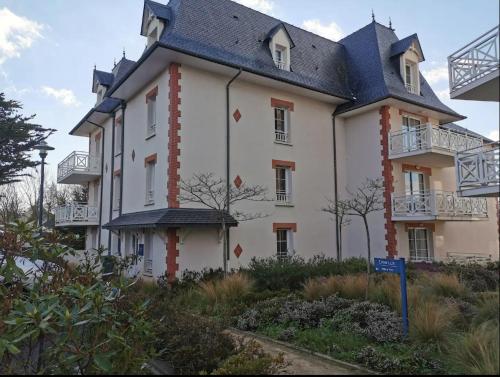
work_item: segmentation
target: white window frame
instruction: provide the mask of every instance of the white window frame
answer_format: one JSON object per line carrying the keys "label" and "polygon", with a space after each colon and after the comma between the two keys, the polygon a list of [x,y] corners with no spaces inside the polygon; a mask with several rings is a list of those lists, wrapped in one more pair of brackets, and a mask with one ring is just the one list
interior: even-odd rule
{"label": "white window frame", "polygon": [[115,149],[114,153],[116,157],[117,156],[121,154],[122,144],[122,138],[123,126],[121,118],[119,121],[115,122],[115,141],[114,139],[115,145],[114,147]]}
{"label": "white window frame", "polygon": [[[294,240],[293,235],[294,233],[292,229],[276,229],[276,254],[278,259],[285,259],[293,256],[295,253],[293,245]],[[279,244],[286,242],[285,253],[281,249],[281,253],[280,250]],[[284,233],[285,239],[281,238]]]}
{"label": "white window frame", "polygon": [[[408,92],[416,95],[420,95],[420,87],[418,77],[419,77],[418,70],[418,63],[410,60],[405,60],[403,65],[404,69],[403,75],[404,77],[405,86]],[[408,83],[407,74],[407,66],[411,70],[409,71],[410,75],[410,80]]]}
{"label": "white window frame", "polygon": [[147,115],[146,134],[146,138],[148,139],[156,135],[157,121],[157,96],[155,95],[147,98]]}
{"label": "white window frame", "polygon": [[153,276],[153,265],[154,243],[154,232],[148,230],[144,232],[144,274],[148,276]]}
{"label": "white window frame", "polygon": [[[276,205],[283,205],[288,206],[292,205],[292,169],[288,167],[282,166],[277,166],[275,169],[275,175],[276,197]],[[282,180],[277,175],[284,171],[285,173],[285,190],[278,190],[278,179]]]}
{"label": "white window frame", "polygon": [[[290,119],[290,112],[288,108],[284,107],[273,107],[274,117],[274,124],[275,142],[281,144],[291,145]],[[277,123],[282,120],[277,118],[277,111],[283,111],[283,122],[284,130],[278,130]]]}
{"label": "white window frame", "polygon": [[145,195],[145,205],[154,205],[154,200],[155,194],[154,196],[155,188],[155,175],[156,161],[153,161],[146,163],[146,183],[145,188],[146,186]]}
{"label": "white window frame", "polygon": [[[408,229],[409,254],[411,261],[428,262],[433,261],[434,257],[432,238],[432,230],[427,228],[414,227]],[[425,231],[426,235],[426,240],[425,238],[427,248],[426,252],[427,256],[422,256],[418,255],[424,250],[419,250],[417,247],[417,231]],[[413,251],[412,248],[412,239],[413,241]]]}
{"label": "white window frame", "polygon": [[[286,47],[278,44],[275,44],[274,49],[274,60],[277,67],[278,68],[282,70],[287,70],[287,56],[288,52]],[[278,52],[281,56],[281,59],[278,59]]]}
{"label": "white window frame", "polygon": [[117,212],[120,208],[121,185],[121,175],[119,174],[115,174],[113,180],[114,180],[113,185],[113,210]]}

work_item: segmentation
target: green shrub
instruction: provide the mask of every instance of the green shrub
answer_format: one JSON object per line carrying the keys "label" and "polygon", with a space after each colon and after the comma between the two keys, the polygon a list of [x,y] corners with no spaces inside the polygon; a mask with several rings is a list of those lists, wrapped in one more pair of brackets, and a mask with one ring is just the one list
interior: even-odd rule
{"label": "green shrub", "polygon": [[275,258],[259,259],[253,258],[246,271],[255,282],[257,290],[272,290],[274,291],[284,289],[295,290],[299,290],[303,288],[303,284],[310,278],[360,273],[366,271],[366,261],[362,259],[350,259],[339,262],[334,259],[323,256],[316,256],[307,261],[300,257],[295,257],[284,260],[279,260]]}
{"label": "green shrub", "polygon": [[164,317],[158,325],[156,329],[157,335],[157,349],[162,351],[162,359],[171,365],[174,369],[176,373],[184,375],[197,374],[203,371],[210,373],[235,352],[233,342],[229,335],[224,334],[221,325],[214,321],[203,317],[195,316],[184,313],[170,313],[166,312]]}
{"label": "green shrub", "polygon": [[455,362],[468,374],[485,375],[500,375],[499,346],[499,330],[498,323],[486,322],[479,326],[462,335],[452,338],[450,349],[450,354]]}
{"label": "green shrub", "polygon": [[274,357],[264,352],[261,346],[255,341],[251,341],[243,346],[239,353],[230,357],[216,370],[211,375],[270,375],[277,374],[285,365],[284,358],[282,354]]}

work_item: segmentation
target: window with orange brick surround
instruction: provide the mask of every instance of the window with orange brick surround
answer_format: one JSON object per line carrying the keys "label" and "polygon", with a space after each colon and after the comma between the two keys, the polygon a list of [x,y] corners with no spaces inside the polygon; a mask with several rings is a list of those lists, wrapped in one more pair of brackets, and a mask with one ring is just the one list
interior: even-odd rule
{"label": "window with orange brick surround", "polygon": [[145,161],[145,167],[146,167],[148,163],[154,163],[152,162],[156,163],[157,161],[157,154],[155,154],[157,153],[153,154],[145,158],[144,163]]}
{"label": "window with orange brick surround", "polygon": [[151,99],[157,97],[158,93],[158,86],[157,86],[152,89],[146,94],[146,103]]}
{"label": "window with orange brick surround", "polygon": [[435,224],[433,223],[405,223],[405,230],[407,233],[409,229],[414,228],[424,228],[432,231],[435,232]]}
{"label": "window with orange brick surround", "polygon": [[428,123],[429,121],[429,117],[424,115],[414,113],[410,112],[400,109],[399,111],[399,115],[404,116],[410,116],[420,118],[423,123]]}
{"label": "window with orange brick surround", "polygon": [[290,230],[294,232],[295,234],[297,231],[297,224],[295,223],[273,223],[273,232],[275,233],[279,230]]}
{"label": "window with orange brick surround", "polygon": [[405,172],[419,172],[427,175],[430,176],[432,175],[432,170],[431,168],[414,165],[404,164],[402,166],[402,171]]}
{"label": "window with orange brick surround", "polygon": [[296,167],[296,166],[295,162],[290,161],[278,160],[274,160],[273,158],[272,163],[272,168],[275,169],[278,167],[283,167],[291,169],[293,171],[295,171]]}
{"label": "window with orange brick surround", "polygon": [[273,98],[271,98],[271,107],[276,108],[285,108],[293,112],[294,110],[294,103],[289,101]]}

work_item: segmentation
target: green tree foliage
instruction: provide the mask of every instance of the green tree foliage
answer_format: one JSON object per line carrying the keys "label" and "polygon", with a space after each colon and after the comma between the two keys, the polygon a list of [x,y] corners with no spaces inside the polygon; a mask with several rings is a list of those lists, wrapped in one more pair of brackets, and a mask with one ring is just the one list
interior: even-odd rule
{"label": "green tree foliage", "polygon": [[18,102],[13,100],[7,100],[4,94],[0,92],[0,185],[18,182],[21,177],[26,175],[25,169],[37,166],[38,162],[30,160],[29,152],[33,150],[34,146],[52,134],[56,130],[46,129],[38,125],[30,123],[34,116],[24,116],[18,113],[22,109],[22,105]]}

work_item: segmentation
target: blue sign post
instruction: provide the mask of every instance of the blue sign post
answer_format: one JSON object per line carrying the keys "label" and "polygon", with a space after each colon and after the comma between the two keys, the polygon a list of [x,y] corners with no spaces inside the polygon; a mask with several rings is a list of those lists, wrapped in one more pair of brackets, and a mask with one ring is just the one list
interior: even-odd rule
{"label": "blue sign post", "polygon": [[392,273],[400,275],[400,282],[402,302],[402,308],[403,330],[404,336],[407,337],[409,329],[408,311],[407,294],[407,288],[406,267],[404,257],[398,260],[392,259],[387,259],[375,258],[375,268],[376,272],[387,273]]}

